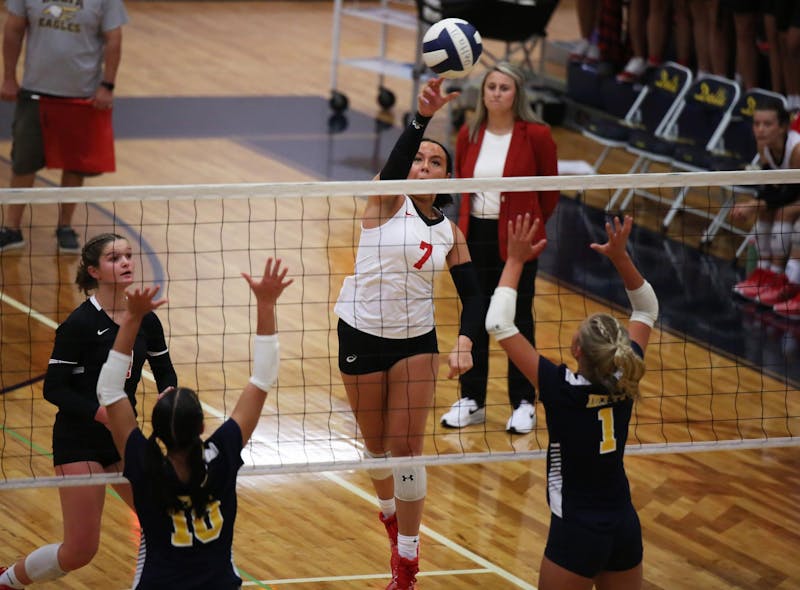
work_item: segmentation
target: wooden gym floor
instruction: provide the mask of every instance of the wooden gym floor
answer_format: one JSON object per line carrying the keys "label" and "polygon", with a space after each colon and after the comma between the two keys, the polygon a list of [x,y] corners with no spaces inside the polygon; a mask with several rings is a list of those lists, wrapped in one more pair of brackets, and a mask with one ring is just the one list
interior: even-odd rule
{"label": "wooden gym floor", "polygon": [[[92,186],[368,179],[378,170],[397,133],[388,127],[408,110],[411,89],[408,81],[387,80],[399,100],[393,114],[377,113],[375,75],[340,67],[338,87],[350,97],[347,130],[329,133],[332,2],[131,2],[117,89],[117,173],[90,180]],[[110,225],[109,211],[144,253],[136,260],[146,280],[164,280],[171,302],[162,315],[170,330],[170,345],[182,382],[200,387],[211,428],[229,408],[247,375],[246,333],[251,319],[239,270],[260,266],[263,252],[278,252],[302,278],[287,294],[280,314],[283,354],[280,388],[270,399],[252,449],[244,454],[249,464],[354,458],[353,425],[331,355],[335,348],[330,308],[343,276],[352,270],[356,200],[264,201],[256,223],[246,202],[211,201],[193,210],[188,202],[81,207],[76,217],[90,234]],[[798,436],[795,329],[729,303],[727,293],[735,274],[732,266],[647,230],[659,211],[637,204],[636,253],[658,283],[667,330],[658,334],[648,356],[648,371],[631,436],[631,443]],[[800,572],[795,556],[800,542],[800,463],[795,447],[628,457],[627,467],[645,538],[645,589],[797,588]],[[242,477],[234,555],[248,585],[310,589],[381,588],[387,583],[388,553],[368,480],[363,472]],[[534,588],[548,524],[543,460],[430,468],[419,588]],[[42,400],[39,378],[47,364],[55,325],[81,301],[72,283],[76,259],[54,255],[53,206],[39,206],[27,215],[29,248],[0,256],[3,301],[0,312],[3,467],[6,479],[51,475],[49,453],[53,407]],[[591,310],[617,309],[619,293],[607,287],[611,274],[566,245],[591,242],[603,215],[566,198],[559,209],[555,254],[543,263],[537,286],[537,340],[553,359],[561,357],[578,320]],[[494,356],[487,426],[445,432],[436,421],[458,394],[453,382],[440,382],[429,428],[428,453],[537,451],[547,446],[543,423],[532,435],[511,438],[502,431],[508,412],[499,353]],[[100,552],[92,564],[61,581],[36,588],[128,588],[136,561],[135,516],[109,494]],[[61,536],[55,489],[2,490],[2,564]],[[343,18],[342,54],[373,54],[380,31]],[[561,159],[592,159],[598,150],[571,131],[555,128]],[[443,280],[439,290],[440,349],[447,350],[453,338],[452,285]],[[553,40],[575,38],[574,2],[563,1],[548,28]],[[408,60],[413,51],[413,35],[391,30],[389,54]],[[734,240],[722,235],[712,254],[729,257]],[[146,419],[153,396],[153,384],[144,382],[141,406]],[[739,319],[736,329],[724,334],[710,317]],[[608,171],[624,171],[631,163],[623,154],[612,157]],[[691,234],[690,220],[674,223],[669,235]],[[439,120],[430,132],[447,140],[447,123]],[[10,106],[0,110],[0,126],[7,131]],[[761,352],[731,351],[728,340]],[[57,175],[44,171],[41,186],[57,182]],[[607,196],[588,194],[585,200],[594,205]],[[204,281],[193,282],[194,266]],[[7,135],[0,154],[9,154]]]}

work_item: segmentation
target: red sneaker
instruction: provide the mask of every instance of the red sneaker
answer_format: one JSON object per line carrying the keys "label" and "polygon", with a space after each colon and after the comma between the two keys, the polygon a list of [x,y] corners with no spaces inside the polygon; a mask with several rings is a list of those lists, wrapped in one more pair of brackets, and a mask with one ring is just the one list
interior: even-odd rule
{"label": "red sneaker", "polygon": [[386,518],[381,511],[378,516],[384,525],[390,542],[391,556],[390,563],[392,576],[392,580],[395,581],[397,577],[399,558],[400,560],[397,543],[398,529],[396,514],[395,514]]}
{"label": "red sneaker", "polygon": [[800,292],[789,299],[778,303],[773,306],[774,313],[783,317],[794,320],[800,320]]}
{"label": "red sneaker", "polygon": [[777,278],[777,274],[768,269],[756,268],[748,277],[736,284],[733,288],[733,292],[743,298],[752,301],[757,301],[758,291],[762,285],[771,284]]}
{"label": "red sneaker", "polygon": [[[0,590],[14,590],[13,588],[9,586],[4,584],[0,584]],[[4,573],[8,568],[6,567],[0,567],[0,574]]]}
{"label": "red sneaker", "polygon": [[772,307],[776,304],[791,298],[799,292],[798,286],[791,284],[785,274],[779,274],[771,284],[764,284],[759,288],[757,296],[757,301],[764,306]]}
{"label": "red sneaker", "polygon": [[398,556],[398,570],[397,577],[391,581],[385,590],[415,590],[416,586],[416,575],[419,570],[418,558],[411,560]]}

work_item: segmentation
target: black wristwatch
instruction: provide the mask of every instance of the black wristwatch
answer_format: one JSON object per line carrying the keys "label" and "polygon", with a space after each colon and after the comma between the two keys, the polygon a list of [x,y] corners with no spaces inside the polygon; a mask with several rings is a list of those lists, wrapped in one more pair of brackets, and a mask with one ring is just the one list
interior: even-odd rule
{"label": "black wristwatch", "polygon": [[115,88],[115,84],[112,82],[106,81],[104,80],[100,82],[100,85],[108,90],[109,92],[113,92]]}

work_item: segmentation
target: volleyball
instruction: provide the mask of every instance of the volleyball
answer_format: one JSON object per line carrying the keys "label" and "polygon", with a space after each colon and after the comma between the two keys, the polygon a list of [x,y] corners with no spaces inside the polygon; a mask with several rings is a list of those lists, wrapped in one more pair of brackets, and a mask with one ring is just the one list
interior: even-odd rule
{"label": "volleyball", "polygon": [[457,18],[447,18],[433,24],[423,36],[422,55],[424,63],[438,75],[445,78],[459,78],[467,75],[477,63],[482,52],[482,42],[480,34],[474,26],[465,20]]}

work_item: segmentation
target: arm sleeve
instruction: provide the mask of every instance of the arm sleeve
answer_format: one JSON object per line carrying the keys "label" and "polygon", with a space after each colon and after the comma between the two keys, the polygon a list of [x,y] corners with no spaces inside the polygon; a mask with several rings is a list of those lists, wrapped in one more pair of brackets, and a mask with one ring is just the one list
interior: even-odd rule
{"label": "arm sleeve", "polygon": [[161,392],[168,387],[177,387],[177,376],[171,360],[165,338],[162,324],[158,318],[153,312],[146,316],[145,328],[146,332],[147,359],[156,381],[157,391]]}
{"label": "arm sleeve", "polygon": [[380,180],[403,180],[407,178],[422,139],[430,117],[424,117],[417,113],[398,138],[380,174]]}
{"label": "arm sleeve", "polygon": [[450,268],[450,272],[462,305],[459,334],[469,337],[475,343],[478,333],[485,331],[484,324],[486,313],[486,302],[480,291],[478,276],[473,262],[467,262]]}

